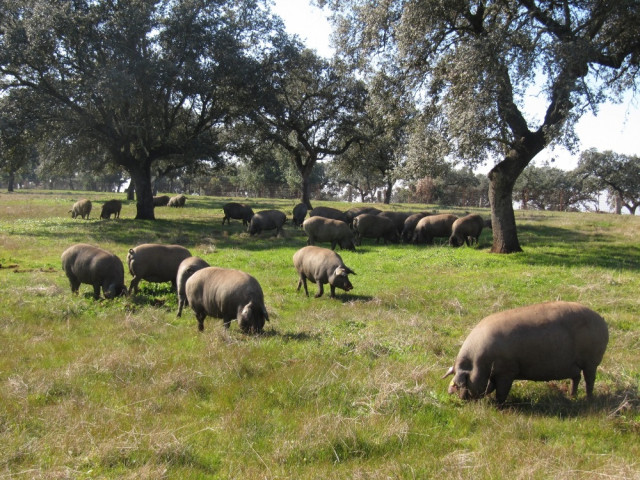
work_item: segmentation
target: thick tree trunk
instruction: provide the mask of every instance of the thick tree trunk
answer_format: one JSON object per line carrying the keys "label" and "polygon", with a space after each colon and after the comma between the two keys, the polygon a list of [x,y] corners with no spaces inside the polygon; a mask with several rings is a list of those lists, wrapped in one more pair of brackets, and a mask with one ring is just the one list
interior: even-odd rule
{"label": "thick tree trunk", "polygon": [[9,173],[8,184],[7,191],[10,192],[14,192],[15,175],[13,171],[10,172]]}
{"label": "thick tree trunk", "polygon": [[135,186],[136,197],[137,203],[136,202],[137,211],[135,219],[140,220],[155,220],[151,176],[150,168],[147,166],[141,166],[140,168],[130,171],[132,181]]}
{"label": "thick tree trunk", "polygon": [[311,170],[304,169],[301,173],[302,181],[302,192],[301,190],[302,195],[301,202],[306,205],[309,210],[313,208],[310,201],[310,178]]}
{"label": "thick tree trunk", "polygon": [[135,185],[133,181],[131,178],[130,183],[127,189],[127,200],[129,200],[130,201],[135,199]]}
{"label": "thick tree trunk", "polygon": [[517,234],[512,194],[514,185],[518,177],[529,161],[507,159],[495,166],[488,175],[490,181],[489,192],[489,199],[491,206],[493,240],[492,253],[514,253],[522,251]]}
{"label": "thick tree trunk", "polygon": [[392,193],[393,182],[389,179],[388,178],[385,191],[384,200],[384,204],[390,204]]}

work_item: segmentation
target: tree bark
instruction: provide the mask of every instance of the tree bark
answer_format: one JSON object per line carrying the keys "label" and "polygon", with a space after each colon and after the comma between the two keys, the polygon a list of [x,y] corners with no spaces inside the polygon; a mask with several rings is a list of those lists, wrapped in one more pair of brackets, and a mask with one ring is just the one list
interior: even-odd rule
{"label": "tree bark", "polygon": [[301,202],[306,205],[309,210],[313,208],[310,201],[310,183],[311,169],[306,170],[306,168],[300,171],[302,179],[302,186],[301,190],[302,195]]}
{"label": "tree bark", "polygon": [[135,219],[140,220],[155,220],[151,176],[150,166],[140,166],[140,168],[130,171],[131,179],[135,187],[136,196],[137,204],[136,202],[137,211]]}
{"label": "tree bark", "polygon": [[10,192],[14,192],[15,175],[13,171],[10,171],[9,174],[7,191]]}
{"label": "tree bark", "polygon": [[385,191],[384,200],[384,204],[390,204],[392,192],[393,182],[389,179],[388,178]]}
{"label": "tree bark", "polygon": [[488,175],[490,181],[489,190],[489,199],[491,208],[493,239],[491,253],[514,253],[522,251],[518,238],[513,205],[513,188],[518,177],[533,157],[526,159],[513,152],[508,157],[493,168]]}

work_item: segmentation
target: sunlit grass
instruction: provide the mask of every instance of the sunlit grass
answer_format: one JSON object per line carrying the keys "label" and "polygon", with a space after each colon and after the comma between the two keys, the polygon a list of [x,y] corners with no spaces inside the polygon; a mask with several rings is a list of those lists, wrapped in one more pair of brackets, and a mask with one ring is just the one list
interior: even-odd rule
{"label": "sunlit grass", "polygon": [[[357,252],[339,251],[347,265],[357,272],[352,293],[338,292],[337,299],[305,297],[297,287],[291,255],[307,241],[302,232],[288,225],[283,236],[249,236],[239,221],[221,226],[223,198],[189,197],[185,209],[156,208],[157,221],[135,221],[135,203],[125,203],[120,220],[98,220],[100,204],[115,194],[87,192],[25,192],[0,197],[0,477],[35,478],[553,478],[637,478],[640,428],[638,348],[640,344],[640,254],[638,217],[548,212],[516,212],[524,252],[512,255],[490,255],[491,231],[483,232],[479,248],[419,247],[411,245],[379,245],[367,240]],[[446,394],[447,380],[440,380],[470,329],[485,315],[510,307],[555,299],[578,301],[602,313],[609,323],[611,341],[596,381],[596,400],[587,402],[582,384],[576,400],[567,397],[568,382],[516,382],[504,410],[497,409],[491,398],[468,404]],[[61,251],[75,242],[93,243],[116,253],[124,261],[128,249],[143,242],[181,243],[210,264],[245,270],[261,282],[271,319],[262,337],[243,336],[234,324],[227,332],[219,319],[207,318],[202,334],[190,309],[177,319],[177,302],[168,285],[142,283],[139,296],[94,302],[88,284],[74,297],[59,264]],[[84,196],[95,202],[91,220],[72,220],[67,212],[74,201]],[[253,200],[254,209],[279,208],[290,216],[295,200]],[[432,210],[434,206],[402,205],[401,210]]]}

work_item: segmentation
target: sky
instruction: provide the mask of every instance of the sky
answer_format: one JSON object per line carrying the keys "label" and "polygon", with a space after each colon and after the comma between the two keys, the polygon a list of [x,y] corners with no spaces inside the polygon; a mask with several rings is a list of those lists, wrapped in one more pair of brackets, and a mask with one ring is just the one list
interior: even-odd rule
{"label": "sky", "polygon": [[[563,148],[547,149],[538,154],[533,163],[539,166],[554,159],[549,165],[566,170],[574,169],[577,165],[579,152],[593,147],[600,151],[611,150],[618,153],[630,155],[640,155],[640,98],[634,99],[628,94],[622,104],[602,104],[596,115],[589,113],[583,115],[576,126],[576,132],[580,142],[577,154],[572,154]],[[303,42],[319,54],[328,57],[333,56],[334,50],[330,45],[331,25],[328,20],[328,12],[310,5],[308,0],[274,0],[275,4],[273,9],[283,20],[289,33],[298,35]],[[492,164],[486,164],[477,170],[485,174],[494,165]]]}

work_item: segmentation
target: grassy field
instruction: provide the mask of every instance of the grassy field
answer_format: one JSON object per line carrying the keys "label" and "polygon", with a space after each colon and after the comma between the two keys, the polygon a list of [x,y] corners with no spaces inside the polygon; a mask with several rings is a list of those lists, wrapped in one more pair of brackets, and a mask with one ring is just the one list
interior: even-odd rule
{"label": "grassy field", "polygon": [[[120,220],[98,220],[101,202],[114,194],[40,191],[0,195],[0,478],[261,479],[379,479],[468,478],[543,479],[640,478],[640,358],[640,218],[605,214],[516,211],[523,254],[490,255],[491,231],[483,232],[479,248],[374,244],[366,239],[356,253],[340,252],[346,264],[355,271],[353,291],[314,300],[297,291],[292,254],[307,242],[303,232],[287,225],[284,236],[248,237],[238,220],[223,228],[221,207],[229,198],[189,197],[185,209],[156,208],[157,221],[135,221],[135,203],[125,203]],[[503,309],[557,299],[580,302],[601,313],[609,323],[610,341],[596,381],[594,400],[587,401],[582,381],[577,400],[567,397],[569,382],[515,382],[505,408],[498,410],[492,398],[467,403],[447,394],[448,379],[441,380],[470,329],[484,316]],[[202,334],[191,310],[176,318],[177,302],[168,285],[142,282],[139,296],[94,302],[90,285],[82,285],[79,296],[73,296],[60,264],[61,251],[76,242],[92,243],[115,253],[124,261],[128,249],[143,242],[180,243],[212,265],[244,269],[262,284],[271,320],[261,337],[243,335],[234,324],[227,332],[219,319],[207,318]],[[91,220],[71,220],[67,210],[81,196],[95,201]],[[250,200],[255,209],[278,208],[290,215],[294,200]],[[388,208],[416,211],[434,206],[396,205]],[[350,205],[315,202],[344,209]]]}

